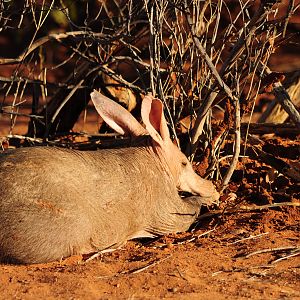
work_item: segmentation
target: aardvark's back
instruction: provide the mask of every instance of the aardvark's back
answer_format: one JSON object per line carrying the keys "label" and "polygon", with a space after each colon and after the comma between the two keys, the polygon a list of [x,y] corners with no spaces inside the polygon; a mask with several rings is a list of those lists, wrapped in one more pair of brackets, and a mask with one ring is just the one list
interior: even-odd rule
{"label": "aardvark's back", "polygon": [[[18,149],[10,153],[2,154],[0,158],[0,225],[0,255],[17,260],[31,262],[48,261],[68,256],[77,253],[86,253],[119,245],[142,230],[146,221],[145,211],[149,212],[152,198],[159,195],[146,186],[144,178],[149,176],[143,156],[143,164],[140,158],[143,148],[133,148],[84,152],[56,148],[36,147],[38,148]],[[159,169],[151,174],[152,180],[159,177]],[[146,197],[150,199],[146,202],[140,201]],[[161,177],[156,184],[162,184]]]}

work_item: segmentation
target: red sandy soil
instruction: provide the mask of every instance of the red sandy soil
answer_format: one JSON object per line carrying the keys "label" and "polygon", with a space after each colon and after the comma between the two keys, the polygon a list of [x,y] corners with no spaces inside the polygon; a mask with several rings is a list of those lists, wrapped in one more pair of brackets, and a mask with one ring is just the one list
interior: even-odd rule
{"label": "red sandy soil", "polygon": [[[7,299],[300,299],[300,287],[299,283],[300,269],[300,255],[276,262],[275,260],[288,253],[286,251],[278,252],[270,250],[275,248],[294,247],[299,246],[299,208],[290,207],[266,210],[259,212],[232,213],[228,215],[204,219],[199,228],[192,233],[185,233],[162,238],[147,245],[134,242],[130,242],[124,247],[114,252],[105,254],[91,261],[83,262],[82,257],[73,257],[60,262],[46,264],[23,266],[0,265],[0,299]],[[213,229],[216,224],[220,224],[212,232],[202,237],[197,236]],[[257,254],[253,252],[269,248],[270,252]],[[243,238],[260,235],[260,236],[246,240]],[[246,254],[254,254],[247,259]]]}

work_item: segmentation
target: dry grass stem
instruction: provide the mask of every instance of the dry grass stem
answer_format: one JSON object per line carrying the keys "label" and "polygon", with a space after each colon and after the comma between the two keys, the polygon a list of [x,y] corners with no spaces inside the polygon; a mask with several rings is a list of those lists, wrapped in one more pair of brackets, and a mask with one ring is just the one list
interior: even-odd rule
{"label": "dry grass stem", "polygon": [[264,233],[253,236],[252,235],[246,238],[243,238],[228,244],[229,245],[233,245],[238,243],[243,242],[247,240],[255,239],[263,237],[265,235],[269,234],[269,232],[264,232]]}
{"label": "dry grass stem", "polygon": [[284,246],[286,247],[270,248],[264,249],[252,252],[246,255],[245,258],[248,258],[255,255],[266,253],[274,252],[278,252],[295,251],[295,250],[299,252],[300,247],[290,246]]}

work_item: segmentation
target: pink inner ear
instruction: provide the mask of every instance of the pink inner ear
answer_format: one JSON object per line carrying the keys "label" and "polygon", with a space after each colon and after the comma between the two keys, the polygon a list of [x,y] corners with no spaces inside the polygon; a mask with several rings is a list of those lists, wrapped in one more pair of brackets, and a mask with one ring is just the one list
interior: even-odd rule
{"label": "pink inner ear", "polygon": [[163,106],[162,101],[156,98],[154,99],[153,99],[152,103],[153,119],[155,119],[154,122],[157,122],[158,130],[163,140],[169,139],[170,138],[169,131],[166,120],[164,114],[163,110]]}
{"label": "pink inner ear", "polygon": [[155,141],[160,143],[162,139],[163,140],[169,139],[169,133],[166,121],[163,112],[163,105],[160,100],[155,98],[151,95],[147,95],[143,100],[141,113],[143,121],[146,126],[146,128],[151,136]]}
{"label": "pink inner ear", "polygon": [[161,118],[163,113],[163,109],[162,104],[160,101],[161,100],[153,99],[152,99],[150,112],[149,117],[150,122],[156,131],[160,132]]}

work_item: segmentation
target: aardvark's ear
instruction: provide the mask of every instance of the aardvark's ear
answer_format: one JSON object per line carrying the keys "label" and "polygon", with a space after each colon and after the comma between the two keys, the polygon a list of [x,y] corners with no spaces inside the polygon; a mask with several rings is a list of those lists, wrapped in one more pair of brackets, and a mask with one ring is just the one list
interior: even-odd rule
{"label": "aardvark's ear", "polygon": [[142,119],[150,136],[158,143],[161,144],[165,142],[170,140],[169,132],[163,111],[163,106],[162,101],[158,99],[153,97],[153,96],[149,94],[145,96],[142,102],[141,113]]}
{"label": "aardvark's ear", "polygon": [[147,134],[147,132],[141,125],[127,110],[117,103],[98,92],[98,91],[94,90],[91,94],[91,98],[94,105],[96,109],[99,114],[108,125],[117,132],[121,134],[128,134],[131,136],[135,137]]}

